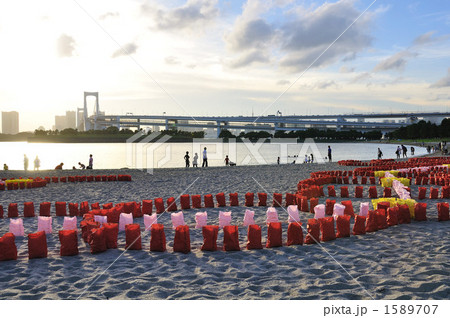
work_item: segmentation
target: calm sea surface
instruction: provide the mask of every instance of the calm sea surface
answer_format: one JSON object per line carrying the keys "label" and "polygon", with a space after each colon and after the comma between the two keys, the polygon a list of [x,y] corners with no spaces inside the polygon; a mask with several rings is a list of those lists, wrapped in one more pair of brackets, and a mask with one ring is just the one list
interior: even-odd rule
{"label": "calm sea surface", "polygon": [[[326,157],[328,144],[332,149],[332,157],[333,161],[348,159],[370,160],[377,158],[377,147],[381,148],[385,158],[396,158],[395,151],[398,145],[388,144],[364,143],[320,143],[302,144],[276,143],[218,143],[213,140],[204,140],[199,143],[173,143],[151,144],[99,143],[38,143],[16,142],[0,142],[0,170],[5,162],[11,170],[23,170],[24,153],[29,157],[29,170],[33,170],[35,157],[38,156],[41,162],[41,169],[52,169],[60,163],[64,162],[64,169],[70,169],[74,166],[78,167],[78,162],[87,165],[90,153],[94,159],[94,169],[141,168],[162,168],[185,167],[183,156],[189,151],[191,166],[195,152],[199,157],[198,162],[200,167],[202,162],[202,149],[207,146],[208,156],[208,162],[210,166],[219,166],[224,165],[224,159],[226,155],[238,165],[275,164],[279,156],[282,164],[291,163],[295,160],[297,164],[304,162],[305,154],[309,155],[313,154],[316,162]],[[421,155],[426,153],[426,149],[421,147],[415,147],[415,155]],[[408,155],[410,155],[410,146],[408,146]]]}

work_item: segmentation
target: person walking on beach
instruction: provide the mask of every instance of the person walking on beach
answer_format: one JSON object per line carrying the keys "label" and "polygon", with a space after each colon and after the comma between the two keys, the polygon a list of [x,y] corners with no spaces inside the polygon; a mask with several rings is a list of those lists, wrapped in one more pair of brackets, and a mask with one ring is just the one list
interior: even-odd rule
{"label": "person walking on beach", "polygon": [[193,167],[198,167],[198,155],[196,152],[193,158]]}
{"label": "person walking on beach", "polygon": [[396,151],[397,159],[400,159],[401,150],[400,146],[398,146]]}
{"label": "person walking on beach", "polygon": [[227,154],[224,160],[226,166],[229,166],[229,158]]}
{"label": "person walking on beach", "polygon": [[379,160],[382,159],[383,154],[380,148],[378,148],[378,158]]}
{"label": "person walking on beach", "polygon": [[413,156],[415,152],[415,149],[412,145],[411,147],[411,155]]}
{"label": "person walking on beach", "polygon": [[332,160],[332,150],[330,146],[328,146],[328,159],[330,163]]}
{"label": "person walking on beach", "polygon": [[85,168],[88,169],[93,169],[93,158],[92,154],[90,154],[89,163],[89,165]]}
{"label": "person walking on beach", "polygon": [[277,159],[277,163],[279,166],[280,162],[280,157],[278,157]]}
{"label": "person walking on beach", "polygon": [[208,148],[204,147],[203,154],[203,160],[202,167],[208,167],[207,154],[207,149]]}
{"label": "person walking on beach", "polygon": [[40,160],[37,155],[34,161],[34,170],[38,170],[39,172],[40,164]]}
{"label": "person walking on beach", "polygon": [[402,146],[403,158],[407,157],[407,150],[406,146],[402,145],[401,148]]}
{"label": "person walking on beach", "polygon": [[314,163],[314,156],[311,152],[311,157],[310,155],[311,161],[309,162]]}
{"label": "person walking on beach", "polygon": [[24,170],[26,171],[28,170],[28,166],[29,162],[28,157],[27,158],[26,154],[24,154]]}
{"label": "person walking on beach", "polygon": [[189,153],[190,152],[186,151],[186,155],[184,156],[185,162],[186,163],[185,167],[188,168],[190,167],[190,158]]}

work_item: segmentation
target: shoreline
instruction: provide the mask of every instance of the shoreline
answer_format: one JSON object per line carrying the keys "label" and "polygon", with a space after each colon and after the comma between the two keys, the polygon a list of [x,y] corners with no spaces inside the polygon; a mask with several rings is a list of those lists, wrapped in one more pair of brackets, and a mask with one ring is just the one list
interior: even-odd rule
{"label": "shoreline", "polygon": [[[199,167],[198,168],[192,167],[187,168],[183,167],[170,167],[164,168],[164,167],[149,169],[147,170],[158,171],[191,171],[198,172],[217,169],[222,170],[226,169],[231,171],[234,169],[243,169],[254,168],[275,167],[275,166],[282,167],[288,166],[297,167],[306,167],[321,170],[325,165],[332,164],[336,165],[336,169],[349,170],[354,166],[340,166],[336,161],[330,162],[326,161],[323,163],[316,162],[312,163],[299,163],[293,164],[289,163],[281,164],[261,164],[247,165],[227,166],[223,165],[219,166],[209,166],[205,168]],[[5,174],[18,173],[20,177],[31,176],[41,176],[38,174],[50,174],[54,172],[58,175],[64,176],[65,175],[95,175],[108,173],[141,172],[147,173],[145,169],[122,167],[123,168],[101,169],[74,169],[67,169],[57,170],[53,169],[29,170],[26,172],[23,170],[0,170],[0,175]],[[397,161],[406,161],[411,158],[430,157],[439,157],[446,156],[436,152],[431,154],[417,155],[411,157],[395,159]],[[366,162],[376,159],[376,158],[369,160],[360,160]]]}
{"label": "shoreline", "polygon": [[[19,260],[2,262],[3,279],[0,299],[74,299],[84,292],[82,299],[320,299],[367,299],[367,292],[375,299],[447,299],[450,292],[450,268],[443,266],[450,261],[447,247],[449,243],[448,230],[449,222],[437,222],[436,203],[446,201],[426,199],[428,221],[390,227],[384,230],[312,245],[286,246],[256,250],[246,250],[247,230],[242,224],[245,210],[250,209],[255,212],[255,222],[261,226],[263,244],[267,238],[266,213],[269,206],[244,207],[244,193],[268,192],[268,206],[272,202],[271,193],[283,193],[296,192],[298,181],[309,177],[311,172],[322,170],[352,170],[356,167],[343,167],[334,162],[322,164],[242,166],[227,170],[225,166],[198,170],[177,168],[155,170],[152,175],[133,169],[126,170],[132,177],[133,182],[91,182],[50,184],[43,188],[6,191],[0,196],[0,203],[5,208],[11,202],[18,203],[21,216],[24,202],[33,202],[37,213],[41,202],[52,202],[53,232],[47,236],[48,258],[28,260],[27,237],[16,237]],[[144,231],[143,218],[137,218],[132,221],[140,225],[142,233],[142,250],[123,253],[126,241],[124,232],[119,232],[119,249],[92,255],[88,244],[79,238],[79,256],[60,257],[58,232],[62,227],[63,217],[55,217],[54,202],[65,202],[114,203],[136,201],[147,199],[177,197],[181,194],[214,194],[225,192],[227,206],[222,208],[207,208],[184,210],[185,223],[190,227],[191,252],[187,254],[173,252],[174,231],[171,225],[171,213],[158,214],[158,223],[164,225],[167,241],[167,251],[163,253],[149,252],[150,233]],[[217,225],[220,211],[232,211],[232,224],[238,224],[240,252],[202,252],[200,248],[203,241],[202,231],[195,228],[195,213],[204,211],[208,212],[208,224]],[[288,213],[282,208],[276,208],[282,226],[282,240],[286,243]],[[363,198],[331,198],[337,201],[350,200],[358,213],[360,203],[370,201],[366,184]],[[37,231],[37,218],[23,218],[25,234]],[[228,192],[239,194],[239,206],[228,206]],[[300,216],[306,236],[306,223],[314,214],[301,211]],[[0,219],[0,234],[8,233],[9,219]],[[91,286],[100,268],[107,268],[112,262],[116,263]],[[47,170],[35,174],[45,174],[53,171],[55,175],[70,175],[72,170],[59,171]],[[216,245],[222,250],[223,234],[220,230]],[[342,271],[336,260],[357,280],[358,284]],[[411,185],[412,194],[416,198],[419,186]],[[115,169],[88,171],[92,173],[119,171]],[[350,193],[354,193],[356,184],[346,185]],[[320,197],[318,202],[323,205],[328,197]],[[341,185],[335,185],[337,193]],[[377,185],[379,194],[383,189]]]}

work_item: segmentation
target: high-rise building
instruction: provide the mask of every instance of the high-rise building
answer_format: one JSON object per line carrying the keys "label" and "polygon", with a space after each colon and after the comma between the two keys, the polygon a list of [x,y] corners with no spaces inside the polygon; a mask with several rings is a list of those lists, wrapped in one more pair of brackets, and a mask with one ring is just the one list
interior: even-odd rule
{"label": "high-rise building", "polygon": [[74,111],[66,111],[66,128],[70,128],[74,129],[78,128],[76,126],[76,112]]}
{"label": "high-rise building", "polygon": [[66,116],[62,115],[64,116],[55,116],[55,130],[59,130],[60,131],[66,128]]}
{"label": "high-rise building", "polygon": [[84,113],[83,108],[77,108],[77,115],[76,113],[77,121],[77,127],[78,131],[84,131]]}
{"label": "high-rise building", "polygon": [[60,116],[55,116],[55,124],[54,129],[61,130],[63,130],[69,128],[76,129],[76,112],[74,111],[66,111],[66,115]]}
{"label": "high-rise building", "polygon": [[2,112],[2,133],[5,134],[15,134],[19,133],[19,113],[15,111],[10,111],[12,112]]}

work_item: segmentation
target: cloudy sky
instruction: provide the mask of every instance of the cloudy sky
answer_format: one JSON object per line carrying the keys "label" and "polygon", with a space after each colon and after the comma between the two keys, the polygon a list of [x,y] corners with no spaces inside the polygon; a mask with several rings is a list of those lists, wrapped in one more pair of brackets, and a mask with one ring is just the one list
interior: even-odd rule
{"label": "cloudy sky", "polygon": [[[20,112],[20,130],[32,130],[43,124],[48,130],[54,123],[54,116],[83,106],[83,91],[98,91],[100,95],[100,108],[108,114],[148,114],[199,115],[246,115],[275,114],[278,109],[284,114],[320,114],[405,111],[450,111],[450,2],[446,0],[346,0],[334,1],[249,0],[245,1],[167,0],[120,1],[116,0],[17,0],[1,2],[0,7],[0,107],[1,111],[16,110]],[[88,101],[92,111],[94,99]]]}

